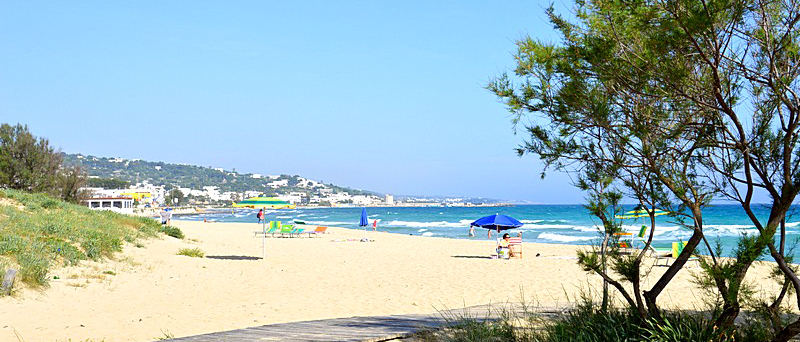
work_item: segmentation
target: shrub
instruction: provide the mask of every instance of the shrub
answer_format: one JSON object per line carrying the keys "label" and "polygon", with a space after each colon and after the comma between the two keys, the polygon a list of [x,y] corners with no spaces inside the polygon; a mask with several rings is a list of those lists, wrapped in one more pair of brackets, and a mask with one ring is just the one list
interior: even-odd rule
{"label": "shrub", "polygon": [[177,253],[177,255],[182,255],[192,257],[196,257],[203,258],[205,254],[201,249],[197,248],[181,248]]}
{"label": "shrub", "polygon": [[184,235],[180,229],[176,227],[172,226],[163,226],[161,227],[160,227],[159,231],[167,235],[175,238],[182,239],[184,238]]}
{"label": "shrub", "polygon": [[[772,339],[774,333],[760,321],[747,321],[727,330],[717,329],[707,313],[701,313],[681,311],[664,312],[661,320],[650,319],[643,321],[634,313],[623,310],[610,309],[606,313],[596,310],[591,303],[583,303],[568,313],[557,318],[546,321],[539,317],[528,314],[528,316],[505,315],[498,320],[479,321],[473,318],[459,318],[451,321],[444,330],[437,332],[421,332],[415,336],[423,341],[436,342],[487,341],[554,342],[595,342],[610,341],[675,342],[692,341],[715,342],[747,342],[766,341]],[[529,325],[526,329],[515,328],[510,321],[527,321]],[[530,326],[536,329],[529,330]]]}
{"label": "shrub", "polygon": [[47,285],[47,275],[50,264],[48,259],[41,255],[43,253],[35,253],[28,251],[24,252],[24,253],[17,255],[17,262],[20,266],[19,275],[21,281],[30,284],[40,286]]}

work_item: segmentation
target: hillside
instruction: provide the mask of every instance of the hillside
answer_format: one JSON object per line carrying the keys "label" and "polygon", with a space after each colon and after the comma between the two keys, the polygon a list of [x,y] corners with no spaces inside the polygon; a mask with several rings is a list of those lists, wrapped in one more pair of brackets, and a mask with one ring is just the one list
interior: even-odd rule
{"label": "hillside", "polygon": [[[244,174],[219,168],[204,167],[200,166],[147,161],[136,159],[128,159],[87,156],[79,154],[64,154],[64,164],[69,165],[79,165],[85,168],[89,176],[104,178],[111,178],[129,182],[133,184],[146,181],[154,185],[164,186],[168,189],[176,187],[199,189],[205,186],[217,186],[221,192],[231,191],[235,192],[258,191],[269,194],[273,193],[302,192],[311,194],[325,188],[330,189],[333,193],[346,192],[352,195],[364,195],[377,194],[373,192],[352,189],[331,184],[320,184],[313,186],[308,186],[306,178],[296,175],[261,176],[249,173]],[[285,181],[286,186],[269,187],[269,183]]]}

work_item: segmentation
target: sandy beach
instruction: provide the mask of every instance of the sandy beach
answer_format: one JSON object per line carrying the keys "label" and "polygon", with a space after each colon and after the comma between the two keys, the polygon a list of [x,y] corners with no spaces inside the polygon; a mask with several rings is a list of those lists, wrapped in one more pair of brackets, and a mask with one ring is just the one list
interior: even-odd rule
{"label": "sandy beach", "polygon": [[[18,341],[17,334],[27,342],[72,340],[117,341],[151,341],[168,335],[178,337],[276,323],[353,316],[430,313],[443,309],[493,303],[519,302],[523,298],[530,304],[545,306],[564,306],[583,291],[600,289],[599,277],[585,273],[575,263],[576,246],[526,243],[523,247],[524,259],[489,260],[492,245],[482,233],[473,240],[465,240],[412,236],[369,231],[368,236],[373,242],[357,242],[365,233],[356,230],[329,228],[328,233],[317,238],[266,238],[266,260],[262,260],[262,239],[253,237],[257,224],[172,221],[187,235],[184,240],[168,238],[146,241],[143,248],[128,244],[115,260],[53,270],[51,286],[40,291],[23,290],[10,297],[0,298],[0,341]],[[659,299],[662,306],[693,308],[701,306],[691,275],[698,270],[697,266],[682,271]],[[748,274],[751,279],[758,279],[757,286],[774,286],[767,279],[768,268],[760,264]],[[205,252],[205,259],[176,255],[180,248],[199,248]],[[645,284],[654,283],[666,267],[655,267],[646,278]]]}

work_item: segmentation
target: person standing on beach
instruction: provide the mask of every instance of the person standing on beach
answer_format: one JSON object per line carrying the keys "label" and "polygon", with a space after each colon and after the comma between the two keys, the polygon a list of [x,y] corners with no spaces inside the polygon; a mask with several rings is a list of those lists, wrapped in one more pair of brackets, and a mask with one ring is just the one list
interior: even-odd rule
{"label": "person standing on beach", "polygon": [[257,215],[259,225],[260,224],[263,222],[264,218],[264,214],[263,209],[260,209]]}
{"label": "person standing on beach", "polygon": [[377,220],[374,220],[373,225],[373,231],[376,231],[377,227]]}
{"label": "person standing on beach", "polygon": [[474,226],[470,226],[470,228],[468,236],[470,237],[474,237],[475,235]]}

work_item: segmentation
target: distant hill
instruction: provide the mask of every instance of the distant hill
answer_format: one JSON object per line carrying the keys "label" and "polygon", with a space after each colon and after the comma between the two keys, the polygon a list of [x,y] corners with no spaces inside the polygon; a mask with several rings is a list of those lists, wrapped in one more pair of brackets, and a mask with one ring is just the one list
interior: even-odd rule
{"label": "distant hill", "polygon": [[[89,176],[127,181],[133,184],[146,181],[154,185],[161,185],[168,189],[176,187],[200,189],[204,186],[217,186],[221,192],[232,191],[236,192],[255,191],[260,191],[268,194],[294,192],[316,193],[323,189],[330,189],[333,193],[346,192],[352,195],[380,195],[375,192],[359,190],[328,184],[319,183],[315,186],[309,186],[306,178],[296,175],[260,176],[248,173],[244,174],[217,168],[130,159],[99,157],[65,153],[63,156],[65,165],[79,165],[85,168]],[[266,185],[272,182],[286,180],[286,185],[275,188]]]}

